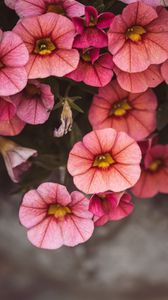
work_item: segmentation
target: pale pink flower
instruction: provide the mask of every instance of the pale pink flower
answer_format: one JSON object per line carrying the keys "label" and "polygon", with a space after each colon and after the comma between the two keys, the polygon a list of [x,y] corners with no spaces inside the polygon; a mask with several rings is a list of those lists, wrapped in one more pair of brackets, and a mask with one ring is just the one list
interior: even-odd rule
{"label": "pale pink flower", "polygon": [[10,177],[13,182],[19,182],[23,173],[29,169],[31,165],[31,163],[29,160],[32,156],[36,156],[37,155],[37,151],[33,149],[23,147],[19,145],[12,141],[2,137],[0,137],[0,153],[2,154],[8,173]]}
{"label": "pale pink flower", "polygon": [[59,14],[65,15],[71,18],[80,16],[84,15],[84,5],[74,0],[28,0],[30,1],[24,0],[17,0],[16,6],[15,7],[17,14],[21,17],[36,16],[44,14],[48,12],[51,12]]}
{"label": "pale pink flower", "polygon": [[119,0],[121,1],[128,4],[136,2],[142,2],[148,5],[153,6],[168,6],[168,0]]}
{"label": "pale pink flower", "polygon": [[96,226],[100,226],[103,225],[109,221],[115,221],[120,220],[126,217],[132,213],[134,206],[131,200],[133,200],[132,199],[131,195],[125,192],[116,193],[112,192],[108,192],[95,194],[91,197],[89,206],[89,210],[93,213],[94,217],[94,222]]}
{"label": "pale pink flower", "polygon": [[69,173],[73,176],[74,184],[82,191],[89,194],[96,193],[100,193],[109,190],[116,192],[122,191],[134,185],[139,178],[141,170],[139,165],[141,160],[141,152],[139,147],[135,141],[124,132],[117,133],[114,129],[110,128],[93,131],[84,136],[83,140],[75,144],[70,152],[67,166]]}
{"label": "pale pink flower", "polygon": [[168,85],[168,60],[167,60],[162,64],[161,69],[161,73],[163,77],[163,78]]}
{"label": "pale pink flower", "polygon": [[144,158],[144,163],[142,167],[142,172],[140,177],[138,181],[135,185],[131,190],[135,196],[142,198],[146,198],[155,196],[158,192],[164,193],[168,193],[168,145],[161,145],[157,144],[150,148],[147,152]]}
{"label": "pale pink flower", "polygon": [[149,89],[146,92],[137,94],[130,93],[122,89],[119,85],[116,80],[115,80],[105,87],[99,89],[98,95],[95,95],[89,111],[88,117],[93,129],[112,128],[118,131],[124,131],[129,135],[136,140],[142,140],[154,131],[156,127],[156,117],[157,99],[153,91]]}
{"label": "pale pink flower", "polygon": [[145,70],[152,64],[160,64],[165,61],[168,57],[168,12],[164,8],[156,10],[156,9],[141,2],[137,2],[130,4],[124,8],[121,15],[116,16],[113,20],[108,33],[109,43],[109,49],[113,56],[113,60],[116,66],[122,70],[126,72],[132,73],[140,72]]}
{"label": "pale pink flower", "polygon": [[12,102],[11,97],[7,96],[9,97],[0,97],[0,122],[3,121],[7,121],[13,118],[16,113],[16,105]]}
{"label": "pale pink flower", "polygon": [[19,216],[21,224],[28,229],[27,235],[30,242],[37,247],[48,249],[57,249],[64,245],[72,247],[85,242],[91,237],[94,229],[94,225],[92,219],[92,213],[88,211],[89,201],[79,192],[75,191],[69,194],[65,186],[55,183],[48,182],[40,185],[36,190],[32,190],[25,194],[23,201],[20,207]]}
{"label": "pale pink flower", "polygon": [[6,5],[7,6],[12,9],[14,10],[15,8],[16,2],[19,0],[4,0],[4,1]]}
{"label": "pale pink flower", "polygon": [[29,57],[28,51],[27,51],[26,47],[21,39],[16,33],[12,32],[9,31],[5,32],[0,31],[0,96],[7,96],[15,94],[19,92],[26,86],[27,80],[27,74],[24,66],[25,66],[28,61]]}
{"label": "pale pink flower", "polygon": [[163,77],[160,70],[160,65],[150,65],[147,69],[141,72],[133,73],[124,72],[115,66],[114,68],[114,72],[116,73],[118,83],[123,89],[133,93],[137,93],[146,91],[149,88],[153,88],[157,86],[163,81]]}
{"label": "pale pink flower", "polygon": [[61,77],[68,73],[72,71],[77,67],[79,60],[79,55],[78,51],[72,48],[72,46],[75,34],[75,29],[73,23],[67,18],[61,15],[53,13],[48,13],[40,16],[24,18],[19,21],[13,30],[19,35],[20,35],[28,49],[30,56],[29,62],[27,63],[26,68],[28,75],[29,79],[44,78],[52,75],[55,76]]}
{"label": "pale pink flower", "polygon": [[22,131],[25,126],[26,125],[24,121],[20,120],[20,118],[18,118],[16,114],[10,119],[1,121],[0,122],[0,135],[5,136],[13,136],[17,135]]}
{"label": "pale pink flower", "polygon": [[40,83],[40,81],[36,80],[29,80],[27,85],[23,91],[11,97],[12,101],[14,102],[17,107],[17,115],[20,119],[29,124],[41,124],[47,121],[47,120],[54,105],[54,95],[52,94],[50,86],[47,84]]}

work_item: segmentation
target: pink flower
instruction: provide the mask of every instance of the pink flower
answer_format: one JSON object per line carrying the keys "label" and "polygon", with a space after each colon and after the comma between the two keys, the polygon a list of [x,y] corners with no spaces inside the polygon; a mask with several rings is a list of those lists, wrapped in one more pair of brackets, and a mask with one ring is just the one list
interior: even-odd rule
{"label": "pink flower", "polygon": [[4,1],[6,5],[7,6],[12,9],[15,9],[16,2],[19,0],[4,0]]}
{"label": "pink flower", "polygon": [[115,72],[117,76],[117,80],[119,84],[123,89],[133,93],[145,92],[149,87],[152,88],[158,86],[163,80],[160,69],[160,65],[150,65],[147,69],[141,72],[133,73],[124,72],[115,66],[114,68],[114,72]]}
{"label": "pink flower", "polygon": [[69,194],[65,186],[55,183],[48,182],[40,185],[36,190],[32,190],[25,194],[19,213],[19,217],[22,225],[28,229],[28,238],[31,243],[37,247],[48,249],[57,249],[64,245],[72,247],[85,242],[91,237],[94,229],[94,225],[92,219],[92,214],[88,211],[89,201],[81,193],[76,191]]}
{"label": "pink flower", "polygon": [[93,129],[112,128],[118,131],[123,131],[130,135],[133,139],[138,140],[142,140],[155,130],[156,126],[156,117],[157,99],[153,91],[149,89],[145,93],[135,94],[129,93],[121,88],[115,79],[110,84],[103,88],[100,88],[98,95],[94,96],[93,101],[90,108],[88,117]]}
{"label": "pink flower", "polygon": [[167,60],[162,64],[161,69],[161,73],[163,77],[167,84],[168,84],[168,60]]}
{"label": "pink flower", "polygon": [[104,193],[95,194],[90,198],[89,210],[93,213],[94,217],[94,221],[96,226],[99,226],[103,225],[109,221],[115,221],[120,220],[126,217],[132,213],[134,206],[132,202],[131,203],[132,198],[131,198],[130,194],[129,194],[125,192],[116,193],[110,192],[106,192]]}
{"label": "pink flower", "polygon": [[8,173],[10,177],[13,182],[19,182],[21,178],[21,175],[30,168],[31,164],[29,160],[30,157],[35,156],[37,155],[37,151],[33,149],[23,147],[19,145],[18,145],[14,142],[5,138],[0,137],[0,153],[2,154]]}
{"label": "pink flower", "polygon": [[14,30],[17,34],[21,36],[25,43],[28,49],[30,56],[29,62],[26,66],[29,79],[44,78],[52,75],[55,76],[61,77],[72,71],[77,67],[79,60],[79,56],[78,51],[72,48],[75,32],[73,24],[69,19],[61,15],[53,13],[48,13],[40,16],[24,18],[19,21],[15,27]]}
{"label": "pink flower", "polygon": [[19,92],[20,91],[26,86],[27,80],[27,75],[26,71],[24,67],[27,62],[28,62],[29,56],[26,47],[21,39],[16,33],[8,31],[3,33],[0,29],[0,96],[7,96],[12,95]]}
{"label": "pink flower", "polygon": [[36,80],[29,80],[27,85],[23,91],[16,95],[12,96],[12,101],[16,104],[17,108],[17,115],[19,118],[27,123],[32,124],[41,124],[45,122],[49,118],[50,112],[52,109],[54,105],[54,96],[52,93],[49,85],[40,83],[40,81]]}
{"label": "pink flower", "polygon": [[12,118],[16,113],[16,107],[14,103],[12,102],[11,97],[7,96],[9,97],[0,97],[0,122],[3,121],[7,121],[11,119],[12,119]]}
{"label": "pink flower", "polygon": [[87,85],[99,87],[107,85],[111,80],[113,75],[113,65],[112,56],[108,53],[101,54],[99,53],[99,49],[95,48],[87,48],[89,49],[85,49],[81,50],[81,57],[78,65],[76,70],[67,75],[67,77],[79,82],[83,81]]}
{"label": "pink flower", "polygon": [[85,7],[85,17],[83,18],[77,18],[77,17],[73,19],[77,34],[74,41],[74,45],[73,46],[77,48],[87,48],[91,46],[93,47],[100,48],[107,47],[108,41],[107,35],[105,31],[102,29],[108,28],[110,25],[115,15],[109,12],[98,15],[97,11],[94,7],[90,6],[86,6],[88,7]]}
{"label": "pink flower", "polygon": [[13,136],[17,135],[22,131],[25,126],[25,122],[19,119],[16,114],[13,117],[7,120],[0,120],[0,135],[5,136]]}
{"label": "pink flower", "polygon": [[51,12],[68,16],[70,18],[84,15],[84,5],[74,0],[28,0],[30,1],[22,0],[17,0],[16,7],[15,7],[17,14],[21,17],[36,16],[44,14],[48,12]]}
{"label": "pink flower", "polygon": [[109,49],[113,56],[113,60],[117,67],[126,72],[140,72],[145,70],[152,64],[159,64],[165,61],[168,57],[168,12],[164,8],[157,11],[153,8],[141,2],[137,2],[129,5],[123,10],[122,14],[115,17],[111,25],[110,29],[108,33],[109,43]]}
{"label": "pink flower", "polygon": [[73,177],[75,185],[82,191],[89,194],[96,193],[100,193],[109,190],[116,192],[122,191],[134,185],[140,177],[140,168],[139,164],[141,160],[141,152],[136,142],[124,132],[117,133],[114,129],[108,128],[105,129],[93,131],[84,136],[83,140],[75,144],[70,152],[68,162],[68,171]]}
{"label": "pink flower", "polygon": [[132,3],[137,2],[137,1],[142,2],[148,5],[153,6],[162,6],[160,5],[164,6],[168,6],[168,0],[120,0],[123,2],[128,4]]}
{"label": "pink flower", "polygon": [[150,148],[144,158],[144,165],[142,168],[142,172],[140,178],[134,187],[131,189],[134,195],[141,198],[146,198],[155,196],[158,192],[164,193],[168,193],[168,145],[160,145],[158,144]]}

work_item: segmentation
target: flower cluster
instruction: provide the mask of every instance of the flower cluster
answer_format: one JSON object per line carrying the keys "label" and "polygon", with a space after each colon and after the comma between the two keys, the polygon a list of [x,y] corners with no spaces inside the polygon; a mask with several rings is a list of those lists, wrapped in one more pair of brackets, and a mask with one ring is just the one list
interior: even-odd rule
{"label": "flower cluster", "polygon": [[133,212],[134,205],[131,194],[141,198],[152,197],[159,192],[168,194],[168,145],[159,143],[159,132],[156,139],[155,132],[157,128],[157,110],[160,104],[158,98],[153,89],[163,82],[168,83],[168,12],[165,7],[167,1],[155,0],[123,0],[126,5],[119,15],[112,11],[99,13],[94,6],[86,6],[75,0],[18,0],[12,1],[6,0],[5,4],[16,12],[20,19],[11,31],[0,31],[0,152],[3,157],[9,175],[13,182],[20,182],[23,173],[32,166],[32,157],[36,160],[37,153],[35,149],[23,147],[3,136],[14,136],[20,134],[26,124],[39,125],[47,122],[52,112],[58,108],[63,107],[61,115],[61,124],[58,128],[52,129],[52,139],[59,138],[73,130],[73,109],[81,113],[81,109],[75,102],[80,96],[70,97],[67,89],[64,96],[60,96],[59,92],[62,81],[69,82],[72,86],[76,85],[89,91],[88,86],[95,87],[93,99],[88,108],[88,118],[92,130],[73,143],[67,158],[67,170],[72,177],[74,185],[80,191],[74,191],[70,194],[62,183],[44,182],[36,189],[32,189],[25,194],[19,210],[20,223],[27,228],[29,241],[37,247],[48,249],[57,249],[63,245],[70,246],[75,246],[86,241],[92,236],[95,226],[101,226],[110,221],[117,221],[129,216]]}

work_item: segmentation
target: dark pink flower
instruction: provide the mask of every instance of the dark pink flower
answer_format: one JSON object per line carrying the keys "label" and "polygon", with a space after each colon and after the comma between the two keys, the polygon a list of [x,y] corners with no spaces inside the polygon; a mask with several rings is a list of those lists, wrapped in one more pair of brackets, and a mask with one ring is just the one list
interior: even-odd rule
{"label": "dark pink flower", "polygon": [[12,101],[16,104],[17,108],[17,115],[20,119],[29,124],[41,124],[45,122],[49,118],[50,112],[52,109],[54,105],[54,96],[51,91],[51,89],[49,85],[40,83],[40,81],[36,80],[29,80],[27,85],[23,91],[11,97]]}
{"label": "dark pink flower", "polygon": [[146,91],[148,88],[152,88],[158,86],[163,80],[160,69],[160,65],[150,65],[147,69],[141,72],[133,73],[124,72],[115,66],[114,68],[114,72],[115,72],[117,76],[117,80],[119,84],[123,89],[133,93],[137,93]]}
{"label": "dark pink flower", "polygon": [[51,12],[59,14],[65,15],[71,18],[80,16],[84,15],[84,5],[74,0],[28,0],[30,1],[24,0],[17,0],[16,6],[15,7],[17,14],[21,17],[36,16],[44,14],[48,12]]}
{"label": "dark pink flower", "polygon": [[144,164],[142,167],[142,172],[140,178],[133,188],[131,189],[134,195],[141,198],[145,198],[152,197],[158,193],[160,192],[163,193],[168,193],[168,145],[161,145],[157,144],[150,148],[147,152],[144,158]]}
{"label": "dark pink flower", "polygon": [[11,119],[16,113],[16,105],[12,102],[11,97],[7,96],[9,97],[0,97],[0,121],[7,121]]}
{"label": "dark pink flower", "polygon": [[165,9],[157,10],[141,2],[137,2],[128,5],[127,7],[123,9],[122,15],[116,16],[113,20],[108,33],[109,43],[109,49],[113,56],[113,60],[117,67],[126,72],[132,73],[139,72],[146,70],[151,64],[159,64],[165,61],[168,57],[168,13]]}
{"label": "dark pink flower", "polygon": [[20,91],[26,86],[27,80],[27,75],[26,71],[24,67],[28,61],[29,57],[28,51],[27,51],[26,47],[21,39],[16,33],[8,31],[3,33],[0,29],[0,96],[7,96],[12,95],[19,92]]}
{"label": "dark pink flower", "polygon": [[96,226],[99,226],[103,225],[109,221],[115,221],[120,220],[126,217],[132,213],[134,206],[132,202],[130,201],[132,200],[131,195],[125,192],[116,193],[112,192],[106,192],[104,193],[95,194],[90,198],[89,210],[93,213],[94,217],[94,221]]}
{"label": "dark pink flower", "polygon": [[79,63],[77,67],[74,71],[67,75],[67,77],[79,82],[83,81],[86,84],[92,86],[101,87],[107,85],[111,80],[113,76],[113,65],[112,56],[108,53],[101,54],[99,53],[99,49],[95,48],[87,48],[89,49],[84,49],[80,51],[81,53],[81,57]]}
{"label": "dark pink flower", "polygon": [[22,131],[25,126],[26,125],[24,121],[20,120],[20,118],[18,118],[16,114],[11,118],[12,119],[0,121],[0,135],[5,136],[13,136],[17,135]]}
{"label": "dark pink flower", "polygon": [[26,66],[29,79],[44,78],[52,75],[55,76],[61,77],[72,71],[77,67],[79,60],[79,56],[78,51],[72,48],[75,32],[74,26],[72,22],[67,18],[61,15],[53,13],[48,13],[40,16],[24,18],[19,21],[15,27],[14,30],[24,41],[28,49],[30,56],[29,62]]}
{"label": "dark pink flower", "polygon": [[166,82],[168,85],[168,60],[167,60],[162,64],[161,69],[161,73],[163,77],[163,78]]}
{"label": "dark pink flower", "polygon": [[118,193],[134,185],[139,178],[141,170],[139,165],[141,160],[141,152],[139,147],[135,141],[124,132],[117,133],[114,129],[110,128],[93,131],[84,136],[83,140],[75,144],[70,152],[67,166],[69,173],[73,176],[74,184],[82,191],[88,194],[106,192],[104,191],[111,190]]}
{"label": "dark pink flower", "polygon": [[93,129],[112,128],[118,131],[124,131],[136,140],[142,140],[155,130],[156,126],[156,117],[157,99],[153,91],[149,89],[143,93],[135,94],[129,93],[120,87],[116,80],[115,80],[105,87],[99,89],[98,95],[95,95],[89,111],[88,117]]}
{"label": "dark pink flower", "polygon": [[88,7],[85,7],[85,17],[83,18],[79,18],[77,17],[73,19],[77,34],[75,38],[73,46],[77,48],[87,48],[91,46],[93,47],[100,48],[107,47],[108,41],[107,35],[105,31],[103,30],[109,27],[115,15],[109,12],[103,13],[99,15],[97,11],[94,7],[90,6],[86,6]]}
{"label": "dark pink flower", "polygon": [[20,207],[19,216],[22,225],[25,226],[28,230],[27,236],[31,243],[37,247],[48,249],[56,249],[64,245],[72,247],[85,242],[91,237],[94,229],[94,225],[92,219],[92,214],[88,211],[89,201],[81,193],[76,191],[69,194],[65,186],[55,183],[48,182],[40,185],[37,190],[32,190],[25,194],[23,201]]}
{"label": "dark pink flower", "polygon": [[33,149],[23,147],[8,139],[0,137],[0,153],[2,154],[8,173],[10,177],[13,182],[19,182],[23,173],[29,169],[31,165],[31,163],[29,160],[32,156],[36,156],[37,155],[37,151]]}

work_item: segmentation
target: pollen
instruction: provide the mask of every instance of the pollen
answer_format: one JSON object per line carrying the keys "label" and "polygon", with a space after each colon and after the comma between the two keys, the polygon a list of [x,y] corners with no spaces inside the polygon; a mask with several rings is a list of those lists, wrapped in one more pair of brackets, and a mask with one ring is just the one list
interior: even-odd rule
{"label": "pollen", "polygon": [[112,111],[111,109],[110,114],[109,116],[115,115],[113,116],[119,117],[124,116],[127,112],[131,110],[132,108],[130,104],[127,99],[123,99],[125,100],[119,101],[112,106]]}
{"label": "pollen", "polygon": [[48,55],[52,53],[56,48],[56,47],[53,42],[52,42],[50,38],[45,38],[47,39],[41,39],[36,41],[35,50],[34,48],[34,53],[42,55]]}
{"label": "pollen", "polygon": [[48,215],[53,215],[57,218],[64,218],[66,215],[71,213],[71,209],[69,207],[65,207],[58,204],[51,204],[49,207],[48,211]]}
{"label": "pollen", "polygon": [[157,172],[160,167],[162,163],[162,161],[158,159],[157,159],[153,161],[152,161],[149,166],[148,169],[152,172]]}
{"label": "pollen", "polygon": [[113,164],[115,163],[115,162],[112,157],[109,153],[105,153],[107,154],[104,154],[96,156],[95,161],[94,159],[93,167],[96,167],[104,169],[109,167]]}
{"label": "pollen", "polygon": [[134,26],[130,28],[129,27],[126,33],[126,37],[132,41],[135,42],[141,41],[143,35],[144,33],[145,35],[146,31],[142,26]]}

